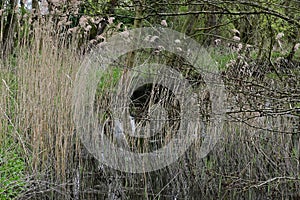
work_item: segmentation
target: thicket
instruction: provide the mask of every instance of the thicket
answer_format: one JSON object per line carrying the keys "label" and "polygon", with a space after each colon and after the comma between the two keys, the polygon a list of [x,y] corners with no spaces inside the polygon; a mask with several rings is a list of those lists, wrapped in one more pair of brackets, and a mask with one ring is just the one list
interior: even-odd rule
{"label": "thicket", "polygon": [[[300,157],[300,65],[299,2],[275,0],[269,1],[225,1],[221,0],[207,1],[117,1],[37,0],[28,1],[2,0],[0,4],[0,141],[0,199],[93,199],[97,198],[120,199],[146,198],[151,199],[164,199],[175,198],[179,199],[216,198],[252,199],[283,198],[296,199],[300,197],[299,161]],[[200,144],[196,143],[175,163],[162,170],[141,174],[130,174],[117,171],[99,163],[83,147],[76,132],[73,120],[72,104],[75,76],[84,58],[93,48],[102,47],[110,36],[133,28],[156,25],[171,28],[192,37],[207,49],[218,64],[226,87],[227,102],[225,123],[223,133],[219,142],[206,159],[197,159],[197,153]],[[126,67],[111,71],[99,84],[100,99],[104,96],[125,69],[131,67],[144,58],[146,52],[124,55],[119,64]],[[154,56],[149,51],[146,56]]]}

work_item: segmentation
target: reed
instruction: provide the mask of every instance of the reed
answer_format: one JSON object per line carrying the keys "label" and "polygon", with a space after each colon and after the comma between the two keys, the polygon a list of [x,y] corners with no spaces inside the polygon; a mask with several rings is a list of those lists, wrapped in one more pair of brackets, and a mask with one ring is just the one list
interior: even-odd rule
{"label": "reed", "polygon": [[[293,147],[290,134],[285,134],[293,129],[293,120],[284,116],[270,117],[265,116],[250,118],[243,121],[236,120],[245,118],[245,112],[226,116],[226,122],[219,142],[205,159],[196,158],[201,144],[200,140],[193,144],[179,160],[166,168],[153,172],[146,172],[142,174],[130,174],[114,170],[98,162],[85,151],[76,132],[73,119],[72,102],[75,77],[83,58],[82,54],[78,49],[76,38],[64,37],[49,24],[43,24],[36,27],[29,37],[23,38],[23,44],[18,47],[13,56],[0,62],[0,153],[0,163],[14,159],[18,161],[17,169],[13,167],[8,168],[17,172],[19,178],[5,185],[6,191],[0,190],[0,197],[9,194],[9,187],[18,192],[10,194],[9,198],[30,199],[99,199],[119,197],[125,199],[168,199],[172,198],[185,199],[211,199],[215,198],[232,199],[263,199],[267,196],[271,198],[296,198],[300,196],[299,173],[299,158],[297,152]],[[115,82],[115,78],[120,76],[119,71],[112,71],[105,80]],[[3,188],[5,178],[0,164],[0,188]],[[102,95],[106,95],[105,88],[112,85],[100,83]],[[228,104],[235,105],[234,98],[228,98]],[[109,101],[102,101],[101,106],[106,107]],[[10,152],[14,152],[12,159]]]}

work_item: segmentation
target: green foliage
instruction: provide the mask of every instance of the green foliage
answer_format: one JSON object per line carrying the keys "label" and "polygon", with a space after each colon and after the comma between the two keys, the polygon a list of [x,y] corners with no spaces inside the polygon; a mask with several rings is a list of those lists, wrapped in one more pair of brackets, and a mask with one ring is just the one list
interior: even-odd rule
{"label": "green foliage", "polygon": [[267,73],[266,76],[267,78],[272,79],[278,79],[278,77],[276,73],[274,72],[269,72],[271,73]]}
{"label": "green foliage", "polygon": [[6,92],[3,97],[6,103],[2,107],[4,110],[5,114],[4,118],[0,118],[0,180],[0,200],[9,199],[13,199],[19,196],[24,189],[26,184],[24,180],[25,166],[25,162],[23,158],[24,153],[20,145],[15,138],[14,135],[15,130],[14,123],[16,113],[17,103],[16,99],[18,87],[18,82],[15,73],[11,72],[15,67],[16,63],[15,58],[10,58],[10,65],[11,69],[6,71],[4,70],[0,72],[0,88],[5,89]]}
{"label": "green foliage", "polygon": [[188,12],[189,9],[188,6],[180,6],[179,9],[180,12]]}
{"label": "green foliage", "polygon": [[86,0],[84,14],[89,15],[94,15],[100,12],[100,9],[98,5],[97,7],[97,3],[92,1],[93,0],[88,0],[87,2]]}
{"label": "green foliage", "polygon": [[88,0],[86,1],[82,4],[84,8],[83,7],[84,13],[85,15],[92,16],[100,15],[104,16],[108,14],[109,14],[110,6],[111,1],[103,1]]}
{"label": "green foliage", "polygon": [[237,53],[221,53],[225,50],[223,49],[218,49],[216,48],[210,52],[211,57],[215,60],[218,66],[218,69],[222,71],[227,69],[227,68],[226,64],[230,63],[230,60],[235,60],[237,57]]}
{"label": "green foliage", "polygon": [[97,92],[98,94],[107,90],[115,86],[118,82],[119,81],[122,74],[122,69],[117,67],[112,67],[111,70],[108,70],[104,72],[103,71],[99,71],[100,80],[98,84]]}
{"label": "green foliage", "polygon": [[116,17],[115,23],[116,21],[116,23],[121,22],[126,25],[129,26],[129,25],[133,25],[134,21],[134,16],[135,18],[134,12],[131,12],[133,11],[127,9],[117,8],[115,11]]}
{"label": "green foliage", "polygon": [[13,199],[19,196],[25,189],[26,183],[24,180],[25,161],[23,159],[21,155],[22,150],[12,141],[10,141],[10,144],[5,145],[1,145],[0,150],[0,200],[11,199]]}

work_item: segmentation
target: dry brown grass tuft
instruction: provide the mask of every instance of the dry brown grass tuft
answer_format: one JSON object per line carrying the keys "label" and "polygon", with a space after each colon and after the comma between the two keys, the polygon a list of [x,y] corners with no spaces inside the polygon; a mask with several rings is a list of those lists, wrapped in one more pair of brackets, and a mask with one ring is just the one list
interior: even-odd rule
{"label": "dry brown grass tuft", "polygon": [[[72,172],[75,148],[79,144],[74,135],[74,126],[72,116],[72,106],[73,82],[77,71],[81,62],[81,56],[75,45],[71,43],[65,38],[59,36],[59,34],[53,34],[53,30],[49,25],[35,28],[34,34],[27,38],[29,45],[19,47],[14,58],[10,58],[6,60],[6,66],[1,68],[2,82],[0,102],[3,115],[5,119],[1,119],[1,122],[8,121],[9,126],[13,126],[13,131],[16,142],[22,146],[25,159],[27,163],[27,174],[32,183],[38,181],[40,189],[29,188],[28,192],[35,192],[49,189],[48,185],[53,185],[54,191],[57,185],[66,185]],[[0,144],[5,138],[6,124],[1,123]],[[65,187],[58,187],[57,190],[61,190]],[[13,86],[15,91],[10,91]],[[12,110],[11,104],[13,104],[14,109]]]}

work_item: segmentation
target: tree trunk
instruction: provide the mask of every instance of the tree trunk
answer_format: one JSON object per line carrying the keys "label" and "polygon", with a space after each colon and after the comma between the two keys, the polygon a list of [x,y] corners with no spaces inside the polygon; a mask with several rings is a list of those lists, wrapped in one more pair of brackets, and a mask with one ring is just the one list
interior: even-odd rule
{"label": "tree trunk", "polygon": [[33,9],[35,14],[38,15],[40,14],[40,9],[38,0],[32,0],[32,9]]}
{"label": "tree trunk", "polygon": [[[205,36],[204,45],[208,46],[213,45],[216,38],[216,35],[218,35],[218,26],[217,28],[218,20],[218,16],[215,14],[210,14],[206,16],[205,21],[205,31],[203,31],[207,34],[206,38]],[[208,10],[214,10],[216,9],[212,6],[208,6],[207,9]]]}
{"label": "tree trunk", "polygon": [[[142,0],[141,1],[135,0],[134,3],[136,5],[135,8],[135,13],[134,28],[140,28],[142,25],[143,7],[144,3]],[[135,58],[135,52],[131,52],[128,54],[126,66],[130,68],[133,67]]]}
{"label": "tree trunk", "polygon": [[2,57],[4,58],[6,57],[13,52],[14,46],[14,35],[16,27],[16,18],[15,9],[17,5],[18,1],[19,0],[10,0],[9,2],[8,13],[4,28],[3,32],[2,45]]}
{"label": "tree trunk", "polygon": [[[194,15],[190,15],[187,17],[181,30],[181,33],[185,34],[189,36],[193,33],[194,29],[195,21],[196,23],[199,16],[199,14],[195,15],[194,13]],[[188,8],[190,9],[188,10],[192,11],[196,11],[198,7],[197,6],[193,6]]]}

